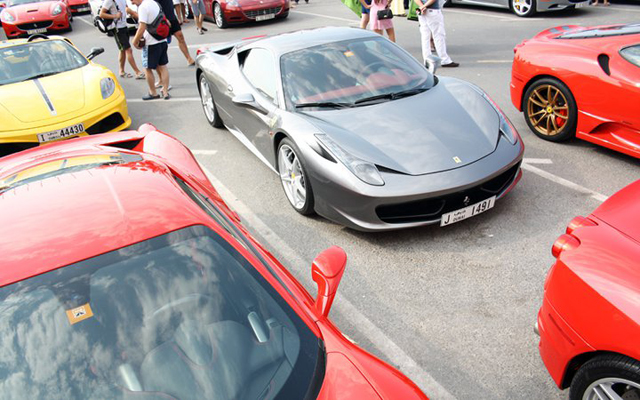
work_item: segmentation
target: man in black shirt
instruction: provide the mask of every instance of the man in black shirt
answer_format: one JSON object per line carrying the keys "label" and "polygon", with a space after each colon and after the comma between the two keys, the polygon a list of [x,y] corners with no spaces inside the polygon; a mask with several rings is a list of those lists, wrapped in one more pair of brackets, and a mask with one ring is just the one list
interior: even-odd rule
{"label": "man in black shirt", "polygon": [[164,14],[169,21],[171,25],[170,29],[170,33],[178,40],[179,47],[187,61],[190,67],[196,63],[190,55],[183,33],[181,31],[181,27],[179,22],[175,14],[172,0],[156,0],[161,7]]}

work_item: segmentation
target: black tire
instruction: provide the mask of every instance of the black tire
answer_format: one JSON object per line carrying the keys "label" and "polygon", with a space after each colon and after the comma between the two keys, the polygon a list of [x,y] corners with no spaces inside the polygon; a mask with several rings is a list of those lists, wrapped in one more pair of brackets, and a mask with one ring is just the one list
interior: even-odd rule
{"label": "black tire", "polygon": [[523,0],[530,3],[526,10],[522,10],[522,7],[515,4],[516,0],[510,0],[509,4],[511,9],[514,14],[520,17],[526,18],[531,17],[536,13],[536,8],[537,4],[536,0]]}
{"label": "black tire", "polygon": [[[522,101],[522,105],[525,121],[534,134],[543,139],[554,142],[559,142],[568,140],[575,136],[577,117],[577,108],[575,100],[570,90],[565,84],[554,78],[543,78],[534,82],[526,91]],[[545,93],[542,97],[540,93]]]}
{"label": "black tire", "polygon": [[[206,118],[210,125],[216,128],[223,128],[224,125],[218,111],[210,88],[210,84],[206,78],[204,72],[200,76],[198,86],[199,90],[204,113]],[[207,96],[207,92],[210,97],[209,99]]]}
{"label": "black tire", "polygon": [[[593,391],[590,386],[601,380],[611,379],[618,382],[613,384],[612,389],[622,398],[638,398],[633,396],[640,396],[640,362],[625,356],[612,354],[610,355],[604,355],[593,358],[580,367],[573,379],[571,384],[569,396],[570,400],[579,400],[590,399],[586,395]],[[632,382],[635,386],[629,385],[628,382]]]}
{"label": "black tire", "polygon": [[452,7],[454,5],[452,1],[453,0],[445,0],[443,4],[443,7]]}
{"label": "black tire", "polygon": [[[309,215],[314,214],[314,196],[311,184],[308,178],[309,176],[305,161],[301,156],[301,153],[293,141],[288,138],[284,138],[279,144],[276,156],[277,157],[278,171],[281,178],[281,183],[287,199],[294,209],[299,213],[303,215]],[[300,169],[302,173],[301,184],[305,190],[305,199],[303,204],[296,205],[292,199],[290,193],[285,185],[285,181],[283,177],[283,172],[280,167],[281,163],[280,159],[282,156],[281,151],[286,149],[290,149],[299,163]]]}
{"label": "black tire", "polygon": [[228,23],[225,18],[221,7],[219,3],[215,1],[213,8],[214,20],[219,29],[225,29],[228,27]]}

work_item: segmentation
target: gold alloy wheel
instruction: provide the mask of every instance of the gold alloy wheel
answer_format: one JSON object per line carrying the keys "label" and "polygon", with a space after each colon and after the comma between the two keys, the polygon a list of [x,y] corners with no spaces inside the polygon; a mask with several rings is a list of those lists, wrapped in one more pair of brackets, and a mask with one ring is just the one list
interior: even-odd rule
{"label": "gold alloy wheel", "polygon": [[532,92],[527,100],[527,105],[528,117],[532,126],[541,134],[547,136],[556,136],[566,127],[569,116],[569,109],[567,100],[563,93],[556,87],[550,84],[546,84],[538,87]]}

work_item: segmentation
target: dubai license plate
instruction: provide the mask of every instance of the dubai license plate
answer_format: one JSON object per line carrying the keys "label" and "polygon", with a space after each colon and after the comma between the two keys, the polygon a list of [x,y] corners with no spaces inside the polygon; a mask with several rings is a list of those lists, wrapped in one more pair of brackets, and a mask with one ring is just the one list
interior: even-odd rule
{"label": "dubai license plate", "polygon": [[275,18],[275,14],[265,14],[267,15],[262,15],[256,16],[256,21],[262,21],[266,20],[273,19]]}
{"label": "dubai license plate", "polygon": [[56,130],[44,133],[38,134],[38,139],[40,143],[43,143],[55,140],[69,137],[77,135],[85,131],[84,124],[80,123],[71,126]]}
{"label": "dubai license plate", "polygon": [[589,1],[583,1],[585,2],[576,3],[575,6],[577,8],[585,7],[589,5]]}
{"label": "dubai license plate", "polygon": [[90,7],[88,6],[84,6],[86,7],[79,7],[78,10],[80,12],[90,11]]}
{"label": "dubai license plate", "polygon": [[25,31],[29,34],[46,33],[47,31],[47,29],[45,28],[40,28],[36,29],[33,29]]}
{"label": "dubai license plate", "polygon": [[496,196],[493,196],[489,198],[477,203],[455,211],[447,213],[442,215],[441,222],[441,226],[446,226],[463,220],[472,217],[488,210],[494,207]]}

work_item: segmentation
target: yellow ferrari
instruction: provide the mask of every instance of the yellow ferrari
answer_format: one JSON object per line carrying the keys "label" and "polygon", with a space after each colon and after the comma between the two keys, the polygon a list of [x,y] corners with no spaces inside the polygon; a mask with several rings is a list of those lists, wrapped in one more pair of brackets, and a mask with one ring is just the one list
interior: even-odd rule
{"label": "yellow ferrari", "polygon": [[0,41],[0,157],[24,149],[68,138],[123,130],[131,125],[124,93],[114,74],[107,68],[90,61],[103,52],[103,48],[93,48],[86,57],[66,38],[57,36],[34,35],[27,39]]}

